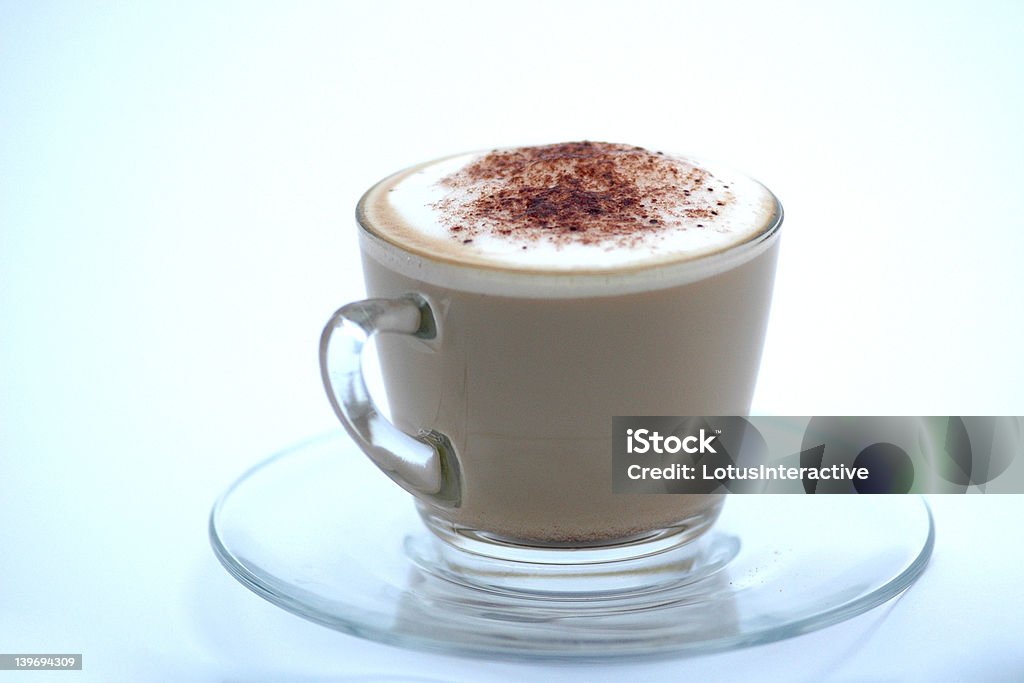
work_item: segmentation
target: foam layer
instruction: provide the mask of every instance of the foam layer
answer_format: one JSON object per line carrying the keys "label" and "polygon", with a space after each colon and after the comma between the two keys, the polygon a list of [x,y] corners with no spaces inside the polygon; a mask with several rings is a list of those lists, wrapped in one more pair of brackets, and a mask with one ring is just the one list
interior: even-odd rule
{"label": "foam layer", "polygon": [[618,144],[579,142],[462,155],[424,164],[393,176],[371,189],[360,204],[360,220],[367,229],[388,241],[402,245],[421,256],[470,265],[536,272],[606,272],[691,259],[748,241],[775,225],[780,213],[775,197],[759,183],[736,173],[685,158]]}

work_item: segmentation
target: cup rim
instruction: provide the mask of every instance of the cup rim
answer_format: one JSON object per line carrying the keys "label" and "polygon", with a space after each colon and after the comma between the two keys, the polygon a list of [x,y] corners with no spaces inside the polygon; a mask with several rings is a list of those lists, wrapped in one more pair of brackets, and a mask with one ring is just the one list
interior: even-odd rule
{"label": "cup rim", "polygon": [[[393,184],[425,167],[458,157],[486,153],[482,150],[445,156],[411,166],[389,175],[372,185],[357,202],[355,216],[363,252],[402,271],[414,273],[417,278],[431,280],[447,285],[467,277],[477,280],[501,282],[498,293],[504,292],[503,287],[517,289],[524,283],[531,283],[535,287],[573,287],[573,296],[580,295],[580,289],[602,293],[609,291],[637,291],[666,287],[702,279],[738,266],[767,250],[780,235],[784,214],[782,203],[774,193],[761,182],[744,174],[746,178],[763,188],[770,198],[773,210],[763,228],[741,241],[694,254],[675,254],[631,264],[594,268],[549,269],[525,266],[521,267],[462,260],[432,251],[425,246],[402,240],[375,227],[367,214],[367,204],[382,186]],[[629,286],[631,278],[645,280],[643,286]],[[685,157],[696,163],[705,163],[699,158]],[[477,291],[478,286],[473,285],[461,288]]]}

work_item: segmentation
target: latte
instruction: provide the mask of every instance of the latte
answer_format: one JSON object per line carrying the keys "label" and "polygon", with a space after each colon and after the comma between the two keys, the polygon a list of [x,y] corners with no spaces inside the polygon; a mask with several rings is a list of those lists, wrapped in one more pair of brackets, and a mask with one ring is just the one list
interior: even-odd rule
{"label": "latte", "polygon": [[370,297],[396,299],[413,294],[427,302],[436,329],[429,335],[380,334],[377,343],[393,421],[406,434],[441,434],[457,464],[457,505],[420,496],[421,513],[433,528],[477,533],[519,544],[577,546],[611,544],[669,530],[698,535],[714,521],[722,498],[697,495],[613,494],[610,444],[613,415],[746,415],[750,409],[770,303],[782,210],[774,196],[755,180],[685,158],[618,144],[581,142],[462,155],[418,166],[389,177],[368,191],[357,208],[367,289]]}

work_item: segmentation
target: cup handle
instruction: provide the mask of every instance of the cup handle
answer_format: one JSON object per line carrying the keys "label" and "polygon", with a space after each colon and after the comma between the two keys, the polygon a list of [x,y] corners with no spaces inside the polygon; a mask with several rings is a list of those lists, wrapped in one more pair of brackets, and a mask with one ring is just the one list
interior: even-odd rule
{"label": "cup handle", "polygon": [[320,360],[321,374],[328,398],[336,414],[351,436],[374,464],[404,489],[421,499],[448,507],[457,507],[460,499],[459,469],[450,440],[440,432],[422,428],[414,437],[402,431],[380,414],[366,387],[361,364],[363,347],[372,335],[379,333],[399,333],[426,339],[436,338],[436,325],[432,310],[425,298],[412,294],[396,299],[369,299],[348,304],[334,313],[324,328],[320,343]]}

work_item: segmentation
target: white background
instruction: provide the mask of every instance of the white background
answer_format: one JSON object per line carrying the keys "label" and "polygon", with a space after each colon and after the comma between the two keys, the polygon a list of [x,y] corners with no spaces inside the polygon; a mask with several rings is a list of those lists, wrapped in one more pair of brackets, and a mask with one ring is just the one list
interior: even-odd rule
{"label": "white background", "polygon": [[212,501],[242,470],[282,447],[335,426],[317,376],[316,345],[321,325],[337,306],[362,295],[352,212],[360,193],[379,178],[406,165],[456,151],[586,138],[642,144],[724,161],[761,179],[781,197],[787,213],[775,300],[755,410],[784,414],[1024,414],[1024,225],[1020,191],[1024,174],[1024,5],[1015,2],[655,3],[637,2],[191,3],[0,2],[0,652],[83,652],[87,670],[59,680],[363,680],[374,674],[456,681],[518,679],[828,680],[839,681],[1024,680],[1024,592],[1019,588],[1021,496],[936,498],[938,545],[927,574],[898,601],[825,631],[732,654],[608,667],[544,667],[411,653],[328,631],[270,606],[227,577],[208,548],[205,522]]}

